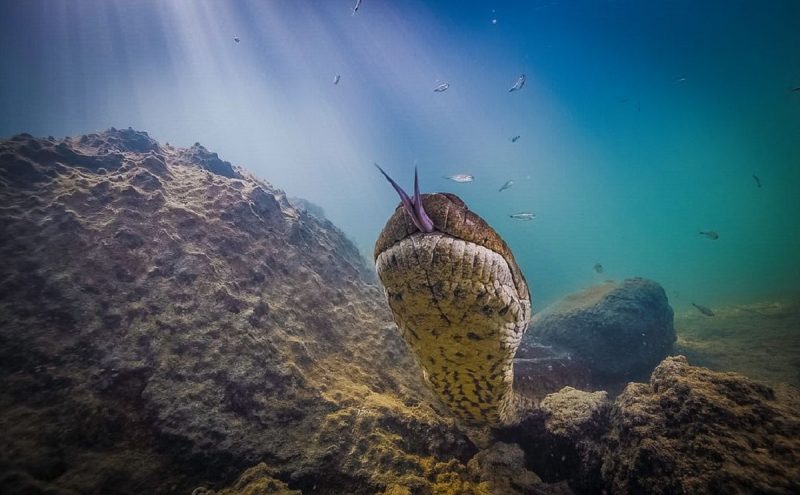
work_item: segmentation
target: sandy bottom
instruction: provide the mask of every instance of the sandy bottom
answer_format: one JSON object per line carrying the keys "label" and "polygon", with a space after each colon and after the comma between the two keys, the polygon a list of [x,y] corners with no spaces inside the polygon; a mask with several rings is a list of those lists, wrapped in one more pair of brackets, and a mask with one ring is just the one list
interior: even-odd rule
{"label": "sandy bottom", "polygon": [[686,355],[691,363],[720,371],[734,371],[770,385],[787,384],[800,388],[800,302],[783,303],[769,302],[720,308],[714,308],[715,316],[708,317],[695,310],[675,314],[675,326],[678,337],[676,347],[678,353]]}

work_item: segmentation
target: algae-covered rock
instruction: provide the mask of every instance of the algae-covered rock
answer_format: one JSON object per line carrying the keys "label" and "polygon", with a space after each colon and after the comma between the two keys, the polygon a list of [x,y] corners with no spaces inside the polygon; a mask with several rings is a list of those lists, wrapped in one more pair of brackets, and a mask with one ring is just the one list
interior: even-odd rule
{"label": "algae-covered rock", "polygon": [[566,387],[559,392],[546,396],[539,406],[544,414],[545,420],[545,428],[550,434],[578,441],[591,436],[596,432],[602,430],[610,404],[605,391],[585,392],[570,387]]}
{"label": "algae-covered rock", "polygon": [[561,391],[547,395],[529,414],[523,422],[500,432],[500,438],[519,443],[527,454],[527,464],[547,482],[567,481],[573,488],[591,493],[600,486],[601,453],[597,443],[607,431],[608,415],[611,405],[605,391],[587,392],[565,386]]}
{"label": "algae-covered rock", "polygon": [[691,494],[712,493],[741,494],[759,493],[788,494],[800,492],[800,421],[797,396],[777,397],[774,390],[735,373],[721,373],[689,365],[684,356],[666,358],[653,372],[650,383],[631,383],[616,400],[610,417],[611,430],[603,440],[603,476],[611,493]]}
{"label": "algae-covered rock", "polygon": [[44,490],[72,493],[188,493],[198,485],[213,489],[232,483],[243,470],[267,460],[274,479],[295,491],[374,493],[416,476],[431,486],[429,464],[466,461],[477,451],[429,390],[394,326],[372,270],[344,235],[330,223],[293,208],[281,192],[197,145],[187,149],[159,145],[146,132],[110,130],[73,139],[47,140],[21,135],[0,144],[0,365],[0,493],[22,493]]}
{"label": "algae-covered rock", "polygon": [[231,487],[217,491],[200,488],[193,490],[191,495],[302,495],[301,491],[289,489],[287,485],[283,482],[274,478],[275,470],[270,468],[264,463],[260,463],[244,472]]}
{"label": "algae-covered rock", "polygon": [[491,493],[497,495],[516,493],[527,493],[541,487],[543,483],[537,475],[525,468],[525,455],[518,445],[499,442],[479,453],[469,461],[468,468],[475,476],[487,482]]}
{"label": "algae-covered rock", "polygon": [[673,325],[673,312],[662,287],[653,281],[633,277],[618,284],[610,282],[567,297],[533,317],[524,340],[532,342],[558,346],[570,352],[573,358],[580,360],[590,369],[592,383],[598,387],[622,383],[648,374],[671,350],[676,337]]}

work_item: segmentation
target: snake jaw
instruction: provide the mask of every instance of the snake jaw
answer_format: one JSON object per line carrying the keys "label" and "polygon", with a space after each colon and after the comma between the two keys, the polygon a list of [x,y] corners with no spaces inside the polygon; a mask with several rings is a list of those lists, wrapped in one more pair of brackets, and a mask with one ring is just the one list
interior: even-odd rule
{"label": "snake jaw", "polygon": [[[522,397],[513,390],[513,359],[531,314],[530,294],[526,281],[509,248],[496,231],[464,204],[457,196],[448,193],[420,194],[415,179],[415,201],[410,198],[397,208],[376,241],[375,256],[376,269],[394,319],[404,339],[428,377],[428,384],[454,415],[469,424],[497,426],[515,422]],[[436,227],[434,233],[423,230],[418,223],[421,215],[409,215],[408,209],[418,202],[426,206],[426,215]],[[408,216],[418,219],[413,223],[408,221]]]}
{"label": "snake jaw", "polygon": [[423,206],[418,183],[417,170],[415,166],[414,193],[414,197],[410,198],[406,192],[376,163],[374,164],[390,183],[399,195],[405,211],[410,217],[416,228],[422,232],[429,233],[434,231],[434,225],[432,221],[425,211]]}

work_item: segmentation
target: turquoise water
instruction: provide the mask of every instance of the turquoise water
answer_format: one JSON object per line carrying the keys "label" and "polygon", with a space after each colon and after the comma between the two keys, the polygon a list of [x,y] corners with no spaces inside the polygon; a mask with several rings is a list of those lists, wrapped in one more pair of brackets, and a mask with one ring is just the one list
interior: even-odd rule
{"label": "turquoise water", "polygon": [[[799,299],[800,291],[800,89],[800,11],[797,1],[642,2],[638,1],[536,2],[393,2],[365,0],[353,16],[354,1],[267,1],[0,1],[0,134],[75,135],[115,126],[143,129],[160,141],[186,147],[196,141],[288,192],[319,204],[370,259],[374,241],[398,199],[372,164],[376,161],[408,189],[417,163],[423,192],[448,191],[459,195],[507,239],[531,284],[536,309],[588,284],[631,276],[649,276],[664,285],[674,305],[685,308],[691,300],[708,306],[764,299]],[[455,173],[474,174],[475,182],[460,184],[442,178]],[[518,211],[536,212],[536,220],[521,223],[507,216]],[[522,72],[528,79],[521,91],[507,91]],[[700,229],[719,232],[718,241],[699,236]],[[440,94],[432,90],[446,81],[451,87]],[[497,191],[508,179],[516,182],[509,190]],[[599,261],[605,273],[592,270]]]}

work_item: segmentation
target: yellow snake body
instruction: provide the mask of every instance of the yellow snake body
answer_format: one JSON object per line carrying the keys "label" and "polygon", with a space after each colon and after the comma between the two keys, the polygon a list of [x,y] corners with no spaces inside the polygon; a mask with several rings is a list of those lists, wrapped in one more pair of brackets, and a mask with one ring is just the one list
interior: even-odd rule
{"label": "yellow snake body", "polygon": [[435,229],[431,232],[420,231],[406,210],[399,206],[384,228],[376,244],[375,255],[376,267],[395,321],[404,339],[417,357],[427,379],[433,389],[454,414],[469,424],[497,426],[513,421],[517,402],[513,390],[512,360],[530,318],[531,304],[527,284],[507,245],[489,225],[466,207],[462,200],[452,194],[438,193],[421,195],[420,199]]}

